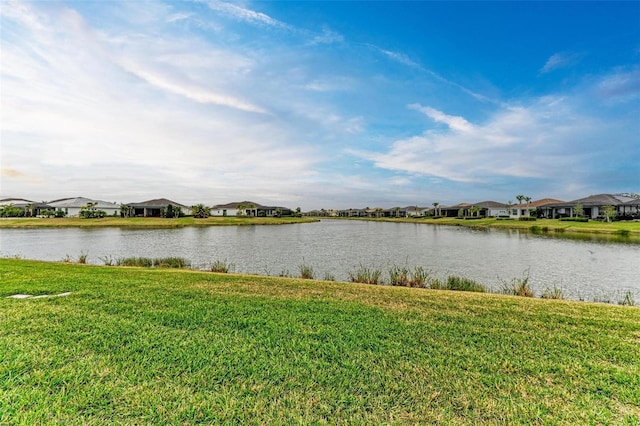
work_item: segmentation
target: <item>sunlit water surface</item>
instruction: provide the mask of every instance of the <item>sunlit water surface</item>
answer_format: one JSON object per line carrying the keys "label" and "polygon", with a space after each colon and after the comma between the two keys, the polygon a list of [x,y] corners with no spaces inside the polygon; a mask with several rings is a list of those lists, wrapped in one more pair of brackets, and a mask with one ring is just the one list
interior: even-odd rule
{"label": "sunlit water surface", "polygon": [[0,229],[0,256],[59,261],[67,257],[76,260],[81,253],[88,254],[88,263],[102,264],[107,258],[135,257],[183,257],[191,261],[193,267],[207,269],[213,261],[219,260],[234,264],[234,272],[298,276],[301,264],[311,266],[317,279],[329,275],[340,281],[347,281],[350,273],[360,266],[380,269],[387,283],[390,266],[421,266],[441,278],[451,274],[471,278],[497,291],[506,282],[529,273],[531,284],[538,297],[545,288],[561,288],[566,298],[615,301],[630,290],[640,303],[640,244],[608,241],[604,239],[571,239],[513,231],[474,229],[418,224],[357,221],[324,220],[316,223],[269,226],[188,227],[173,229],[68,228],[44,229]]}

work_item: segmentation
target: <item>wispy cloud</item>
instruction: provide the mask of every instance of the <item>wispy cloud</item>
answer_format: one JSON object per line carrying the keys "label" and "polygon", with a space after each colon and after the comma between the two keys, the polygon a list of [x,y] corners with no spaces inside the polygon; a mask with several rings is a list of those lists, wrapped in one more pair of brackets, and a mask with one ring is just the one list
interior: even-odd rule
{"label": "wispy cloud", "polygon": [[124,69],[140,78],[153,86],[171,93],[177,94],[200,103],[221,105],[249,112],[267,114],[268,111],[260,107],[232,96],[218,93],[210,89],[189,81],[184,77],[179,80],[174,80],[170,77],[149,69],[145,69],[145,67],[128,60],[121,60],[120,63]]}
{"label": "wispy cloud", "polygon": [[[599,150],[596,142],[605,136],[609,128],[596,116],[583,116],[573,108],[569,100],[556,97],[544,97],[533,100],[527,104],[498,109],[489,119],[481,123],[473,124],[464,118],[449,115],[430,107],[412,103],[409,108],[423,113],[435,122],[447,125],[445,129],[431,128],[421,134],[394,142],[388,151],[378,152],[352,150],[351,153],[371,161],[379,168],[441,178],[459,182],[490,182],[500,177],[540,179],[549,176],[564,180],[569,169],[575,178],[584,172],[581,161]],[[612,157],[607,161],[615,161],[616,153],[601,153],[604,157]],[[628,139],[625,144],[634,143]]]}
{"label": "wispy cloud", "polygon": [[542,73],[548,73],[555,70],[563,68],[567,68],[576,65],[585,55],[584,53],[568,52],[560,52],[552,55],[547,61],[540,71]]}
{"label": "wispy cloud", "polygon": [[205,2],[210,9],[224,14],[230,17],[244,22],[282,28],[291,28],[287,24],[270,17],[266,14],[238,6],[234,4],[217,0],[209,0]]}
{"label": "wispy cloud", "polygon": [[314,36],[310,44],[312,45],[319,44],[331,44],[344,42],[344,36],[337,32],[330,29],[330,28],[325,26],[322,30],[322,34]]}
{"label": "wispy cloud", "polygon": [[629,70],[619,70],[612,75],[608,75],[600,80],[596,87],[596,93],[602,97],[617,102],[624,102],[640,98],[640,68]]}
{"label": "wispy cloud", "polygon": [[452,131],[466,133],[472,132],[474,130],[474,126],[462,117],[446,115],[442,112],[430,107],[426,107],[419,104],[412,104],[408,107],[423,113],[432,119],[437,122],[446,124]]}
{"label": "wispy cloud", "polygon": [[423,67],[419,64],[413,60],[407,55],[403,53],[384,49],[379,47],[372,44],[367,44],[365,45],[380,53],[389,59],[395,62],[414,68],[419,69],[423,69]]}

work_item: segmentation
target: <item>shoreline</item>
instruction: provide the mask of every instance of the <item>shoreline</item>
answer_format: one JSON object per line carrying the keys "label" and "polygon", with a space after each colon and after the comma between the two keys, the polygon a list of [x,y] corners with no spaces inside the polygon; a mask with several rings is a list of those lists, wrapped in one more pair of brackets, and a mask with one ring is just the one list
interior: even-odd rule
{"label": "shoreline", "polygon": [[37,228],[56,228],[75,227],[88,228],[113,227],[147,229],[160,229],[190,227],[225,226],[247,226],[270,225],[280,225],[316,222],[320,219],[305,217],[283,217],[279,218],[263,217],[231,217],[211,217],[204,219],[190,217],[174,218],[139,217],[131,218],[109,217],[97,219],[73,218],[12,218],[0,219],[0,229]]}
{"label": "shoreline", "polygon": [[519,230],[536,234],[560,235],[564,233],[575,233],[607,235],[625,237],[629,236],[640,237],[640,222],[598,222],[594,221],[582,222],[561,221],[557,219],[538,219],[534,221],[524,221],[489,218],[472,219],[446,218],[435,219],[419,217],[420,218],[329,218],[333,220],[355,220],[379,222],[424,224],[481,229]]}
{"label": "shoreline", "polygon": [[538,219],[534,221],[522,221],[491,218],[465,219],[443,217],[437,219],[421,217],[417,218],[366,218],[316,217],[305,216],[299,217],[264,218],[260,217],[211,217],[204,219],[196,219],[192,217],[174,218],[131,218],[107,217],[100,219],[68,218],[0,218],[0,229],[41,228],[66,228],[73,227],[88,228],[115,227],[137,229],[162,229],[192,227],[225,226],[259,226],[313,223],[323,220],[349,220],[396,223],[408,223],[481,229],[515,230],[527,232],[538,235],[567,236],[589,235],[627,239],[640,243],[640,222],[613,222],[609,223],[596,221],[582,222],[561,221],[557,219]]}

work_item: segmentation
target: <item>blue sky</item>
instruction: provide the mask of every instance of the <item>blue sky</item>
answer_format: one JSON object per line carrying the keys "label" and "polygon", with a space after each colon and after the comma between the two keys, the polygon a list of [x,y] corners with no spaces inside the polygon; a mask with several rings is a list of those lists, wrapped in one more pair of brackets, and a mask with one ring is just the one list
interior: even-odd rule
{"label": "blue sky", "polygon": [[450,204],[491,200],[507,203],[520,194],[569,200],[600,192],[640,192],[640,2],[432,2],[188,1],[28,2],[0,1],[1,61],[0,65],[1,195],[45,200],[75,195],[127,203],[165,196],[185,204],[212,204],[244,200],[307,209]]}

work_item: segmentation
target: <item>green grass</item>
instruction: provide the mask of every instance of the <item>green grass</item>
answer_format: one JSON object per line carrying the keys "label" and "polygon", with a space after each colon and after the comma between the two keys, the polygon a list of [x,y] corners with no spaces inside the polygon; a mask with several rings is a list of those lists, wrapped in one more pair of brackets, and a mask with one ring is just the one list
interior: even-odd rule
{"label": "green grass", "polygon": [[133,218],[106,217],[101,219],[63,218],[16,218],[0,220],[0,228],[67,227],[112,227],[135,228],[176,228],[190,226],[215,226],[250,225],[275,225],[297,223],[315,222],[317,219],[302,217],[263,218],[259,217],[211,217],[204,219],[197,219],[192,217],[172,218],[157,218],[153,217],[143,218],[139,217]]}
{"label": "green grass", "polygon": [[[178,270],[111,267],[0,259],[0,424],[438,424],[638,424],[640,420],[640,309],[633,307],[496,295],[252,276]],[[57,294],[70,291],[70,296],[33,299],[6,299],[12,294]]]}
{"label": "green grass", "polygon": [[612,234],[615,236],[635,238],[640,237],[640,222],[613,222],[609,223],[596,221],[582,222],[573,222],[561,221],[557,219],[538,219],[534,221],[504,220],[497,218],[481,218],[473,220],[463,220],[451,217],[443,217],[436,219],[426,217],[424,218],[355,218],[350,220],[363,220],[420,223],[478,228],[515,229],[540,233],[566,232],[582,234]]}

